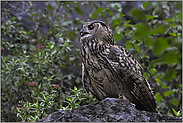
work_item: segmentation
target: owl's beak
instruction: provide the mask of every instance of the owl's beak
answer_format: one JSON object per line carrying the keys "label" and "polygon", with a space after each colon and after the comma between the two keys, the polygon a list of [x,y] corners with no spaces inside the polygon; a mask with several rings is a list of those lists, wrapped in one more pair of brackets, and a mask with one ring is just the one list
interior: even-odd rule
{"label": "owl's beak", "polygon": [[80,31],[80,33],[81,37],[87,34],[89,34],[88,31],[87,33],[83,27]]}

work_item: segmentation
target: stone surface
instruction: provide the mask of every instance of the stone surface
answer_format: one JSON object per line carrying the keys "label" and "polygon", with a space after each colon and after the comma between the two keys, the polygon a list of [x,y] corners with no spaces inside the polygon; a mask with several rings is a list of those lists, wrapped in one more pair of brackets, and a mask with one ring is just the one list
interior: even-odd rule
{"label": "stone surface", "polygon": [[93,103],[95,104],[85,105],[72,111],[60,111],[62,110],[53,113],[49,115],[43,119],[41,119],[37,122],[182,122],[182,119],[171,118],[166,116],[159,113],[155,113],[151,112],[137,110],[135,107],[135,105],[127,101],[122,99],[111,98],[107,98],[99,102]]}

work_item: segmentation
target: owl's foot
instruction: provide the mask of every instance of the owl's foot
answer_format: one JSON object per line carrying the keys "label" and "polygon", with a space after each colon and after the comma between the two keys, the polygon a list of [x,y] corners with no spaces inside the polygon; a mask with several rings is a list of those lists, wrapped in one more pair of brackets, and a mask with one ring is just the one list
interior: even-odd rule
{"label": "owl's foot", "polygon": [[118,96],[119,96],[118,99],[121,99],[129,101],[125,96],[120,93]]}

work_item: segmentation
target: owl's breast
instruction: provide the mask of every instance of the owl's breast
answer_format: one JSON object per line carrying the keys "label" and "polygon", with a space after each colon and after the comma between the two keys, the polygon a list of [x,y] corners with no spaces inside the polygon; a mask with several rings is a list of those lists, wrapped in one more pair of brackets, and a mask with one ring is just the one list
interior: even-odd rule
{"label": "owl's breast", "polygon": [[[97,86],[101,86],[97,89],[101,91],[97,91],[96,94],[97,92],[100,96],[100,92],[106,93],[102,95],[107,95],[107,97],[112,97],[118,97],[118,94],[122,92],[120,92],[121,85],[119,82],[118,78],[113,69],[110,65],[106,59],[107,56],[104,56],[106,55],[101,53],[97,54],[93,54],[86,45],[81,48],[81,54],[83,61],[84,67],[88,75],[88,77],[90,80],[90,81],[95,83],[99,85]],[[101,100],[105,98],[107,98],[105,97],[101,97]]]}
{"label": "owl's breast", "polygon": [[81,54],[83,62],[85,66],[85,68],[87,72],[92,79],[100,81],[102,80],[104,75],[102,74],[105,74],[101,71],[103,71],[102,63],[101,65],[102,61],[98,56],[99,55],[94,54],[90,51],[88,46],[84,45],[82,45],[81,50]]}

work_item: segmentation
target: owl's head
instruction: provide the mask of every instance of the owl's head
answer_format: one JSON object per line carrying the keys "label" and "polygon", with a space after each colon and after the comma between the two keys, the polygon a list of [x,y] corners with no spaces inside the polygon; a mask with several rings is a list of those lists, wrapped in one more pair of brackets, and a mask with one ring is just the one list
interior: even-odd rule
{"label": "owl's head", "polygon": [[97,20],[93,20],[95,21],[86,22],[83,26],[83,27],[80,31],[81,38],[80,39],[81,43],[86,43],[91,40],[96,39],[98,40],[96,41],[100,40],[106,43],[112,44],[113,46],[114,42],[114,39],[113,34],[111,29],[105,22]]}

